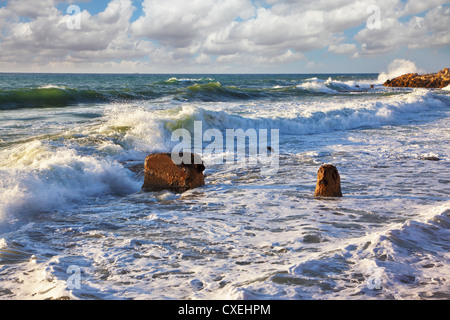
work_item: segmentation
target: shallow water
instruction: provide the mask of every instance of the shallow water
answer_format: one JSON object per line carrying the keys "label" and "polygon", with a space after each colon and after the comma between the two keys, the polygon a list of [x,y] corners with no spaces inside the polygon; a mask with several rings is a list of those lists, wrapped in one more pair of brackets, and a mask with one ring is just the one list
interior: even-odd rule
{"label": "shallow water", "polygon": [[[42,299],[68,297],[72,299],[448,299],[450,295],[449,276],[450,176],[448,168],[450,151],[449,90],[435,90],[383,88],[377,81],[377,75],[2,75],[0,97],[0,298],[5,299]],[[203,130],[216,129],[223,133],[228,129],[279,129],[279,164],[269,176],[261,163],[254,165],[225,162],[226,152],[204,154],[206,186],[180,194],[165,192],[143,193],[140,189],[144,178],[126,168],[141,163],[150,152],[171,151],[178,141],[171,141],[172,132],[183,127],[193,134],[195,121],[201,121]],[[344,197],[335,199],[317,199],[313,197],[318,167],[326,163],[333,163],[339,169]]]}

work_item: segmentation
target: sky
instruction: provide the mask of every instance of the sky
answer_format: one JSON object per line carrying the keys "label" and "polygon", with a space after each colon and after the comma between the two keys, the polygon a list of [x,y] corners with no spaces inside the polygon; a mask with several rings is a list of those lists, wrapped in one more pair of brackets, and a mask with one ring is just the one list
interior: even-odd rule
{"label": "sky", "polygon": [[435,72],[450,65],[450,0],[192,0],[85,0],[79,1],[57,0],[0,0],[0,72],[23,72],[176,73],[378,73],[386,71],[389,65],[396,61],[408,61],[422,72]]}

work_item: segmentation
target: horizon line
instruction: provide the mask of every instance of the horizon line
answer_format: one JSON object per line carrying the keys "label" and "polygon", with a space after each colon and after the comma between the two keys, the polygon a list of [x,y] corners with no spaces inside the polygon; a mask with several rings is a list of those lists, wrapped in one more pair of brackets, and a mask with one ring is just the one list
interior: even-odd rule
{"label": "horizon line", "polygon": [[372,74],[374,75],[382,73],[380,72],[363,72],[359,73],[351,72],[329,72],[331,73],[323,72],[294,73],[256,73],[205,73],[201,72],[199,73],[193,72],[189,73],[183,72],[179,73],[163,72],[156,72],[152,73],[140,72],[42,72],[10,71],[4,72],[0,71],[0,74],[81,74],[104,75],[115,75],[119,74],[128,75],[303,75],[322,74],[326,75],[337,74],[341,75],[346,74]]}

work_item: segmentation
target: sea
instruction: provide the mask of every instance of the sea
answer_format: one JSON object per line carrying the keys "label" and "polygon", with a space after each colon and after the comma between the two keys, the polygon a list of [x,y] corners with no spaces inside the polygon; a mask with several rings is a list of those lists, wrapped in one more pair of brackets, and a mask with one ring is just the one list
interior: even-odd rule
{"label": "sea", "polygon": [[[56,299],[91,300],[370,300],[450,299],[450,89],[386,88],[380,74],[28,74],[0,73],[0,300],[33,300]],[[169,191],[142,192],[144,176],[140,170],[148,154],[172,151],[181,141],[173,135],[181,129],[195,137],[195,124],[201,124],[202,134],[212,129],[226,137],[227,130],[268,134],[278,165],[267,171],[267,163],[246,161],[222,161],[234,150],[209,147],[214,139],[202,137],[201,155],[205,165],[205,185],[182,193]],[[343,198],[314,197],[318,169],[325,164],[333,164],[339,170]],[[246,146],[264,141],[248,139]],[[276,141],[270,139],[270,132],[275,133]]]}

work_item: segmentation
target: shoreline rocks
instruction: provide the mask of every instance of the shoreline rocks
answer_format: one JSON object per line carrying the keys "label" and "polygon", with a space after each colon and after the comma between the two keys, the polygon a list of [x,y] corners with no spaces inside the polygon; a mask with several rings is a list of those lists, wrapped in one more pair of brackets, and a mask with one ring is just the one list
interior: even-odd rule
{"label": "shoreline rocks", "polygon": [[149,192],[154,191],[170,190],[177,192],[182,192],[205,185],[203,172],[205,167],[199,156],[195,154],[190,154],[191,161],[188,164],[182,163],[178,165],[174,163],[171,157],[171,153],[160,153],[147,156],[144,169],[144,183],[141,190]]}
{"label": "shoreline rocks", "polygon": [[317,197],[342,197],[342,194],[340,180],[340,176],[336,167],[332,165],[325,165],[320,167],[317,176],[317,183],[314,196]]}
{"label": "shoreline rocks", "polygon": [[420,75],[416,73],[409,73],[393,79],[387,80],[383,85],[387,87],[401,87],[424,88],[443,88],[450,85],[450,72],[449,68],[445,68],[437,73],[432,74]]}

